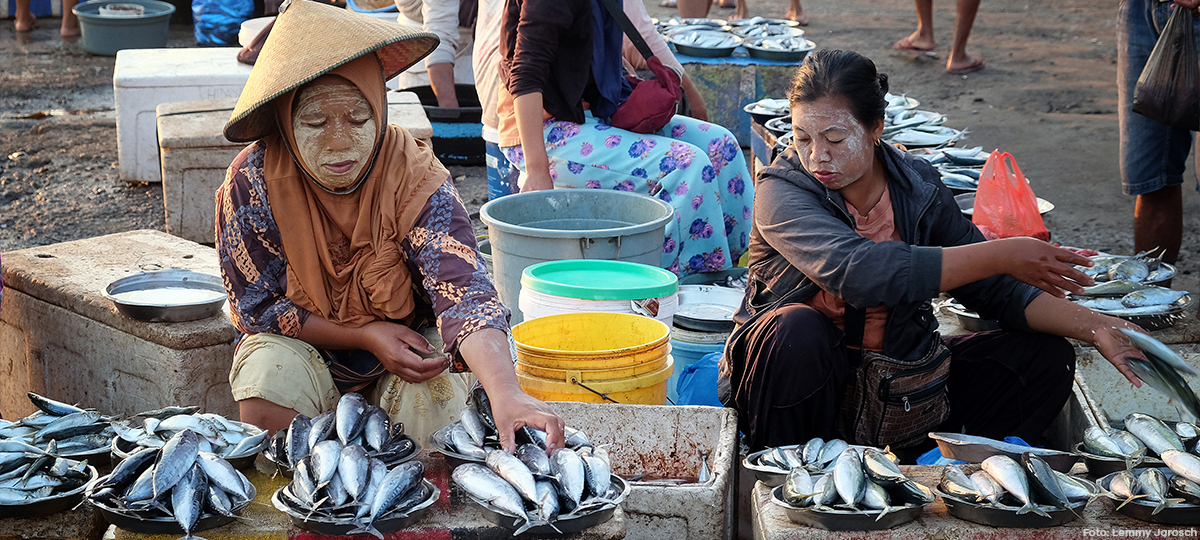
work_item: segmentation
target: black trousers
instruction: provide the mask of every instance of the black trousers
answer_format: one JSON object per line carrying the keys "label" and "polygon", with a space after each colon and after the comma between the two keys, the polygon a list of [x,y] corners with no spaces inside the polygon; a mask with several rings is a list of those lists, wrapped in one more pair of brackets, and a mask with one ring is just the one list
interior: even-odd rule
{"label": "black trousers", "polygon": [[[814,437],[836,438],[840,400],[851,373],[841,330],[819,311],[801,303],[778,308],[766,315],[745,336],[744,358],[730,360],[744,362],[742,395],[730,404],[738,409],[739,427],[752,451],[768,447],[803,443]],[[1035,445],[1070,396],[1075,362],[1074,348],[1063,338],[1040,333],[994,331],[943,338],[953,357],[948,385],[951,409],[949,419],[936,430],[998,438],[1016,435]]]}

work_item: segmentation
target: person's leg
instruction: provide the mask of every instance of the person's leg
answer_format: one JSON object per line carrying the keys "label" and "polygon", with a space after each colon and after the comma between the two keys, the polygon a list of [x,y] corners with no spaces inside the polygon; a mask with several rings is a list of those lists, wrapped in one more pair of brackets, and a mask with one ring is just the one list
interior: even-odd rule
{"label": "person's leg", "polygon": [[63,0],[62,9],[62,19],[60,29],[60,35],[66,37],[72,37],[81,35],[80,27],[77,18],[72,9],[76,4],[78,0]]}
{"label": "person's leg", "polygon": [[300,340],[271,334],[254,334],[245,337],[236,349],[230,373],[230,382],[233,398],[238,402],[241,420],[271,431],[287,428],[295,414],[300,413],[313,417],[321,412],[334,409],[340,396],[321,355],[315,348]]}
{"label": "person's leg", "polygon": [[951,375],[948,385],[951,402],[950,418],[937,430],[958,433],[964,433],[1000,439],[1006,436],[1017,436],[1035,445],[1069,398],[1073,381],[1075,363],[1074,348],[1065,338],[1040,333],[993,331],[946,338],[945,343],[952,353]]}
{"label": "person's leg", "polygon": [[966,46],[981,0],[958,0],[956,13],[955,28],[951,50],[947,63],[947,71],[953,73],[965,73],[983,68],[983,61],[968,55],[966,51]]}
{"label": "person's leg", "polygon": [[808,23],[808,16],[804,11],[800,0],[790,0],[789,7],[786,18],[797,22],[802,26],[806,26]]}
{"label": "person's leg", "polygon": [[765,315],[744,338],[745,348],[737,361],[744,364],[741,380],[732,382],[740,429],[752,451],[768,447],[803,443],[816,436],[827,440],[838,437],[837,424],[841,394],[850,376],[841,331],[826,317],[816,309],[804,304],[795,304],[779,308]]}
{"label": "person's leg", "polygon": [[893,45],[895,49],[926,51],[932,51],[937,47],[935,43],[932,16],[932,0],[915,0],[915,9],[918,16],[918,28],[911,34]]}
{"label": "person's leg", "polygon": [[1180,185],[1165,186],[1153,192],[1137,195],[1134,216],[1134,249],[1135,253],[1157,249],[1162,255],[1162,260],[1173,265],[1176,262],[1181,245],[1182,233],[1182,190]]}
{"label": "person's leg", "polygon": [[678,0],[677,2],[680,18],[707,18],[711,4],[711,0]]}
{"label": "person's leg", "polygon": [[16,32],[25,32],[33,29],[36,19],[32,14],[30,8],[30,4],[31,0],[16,0],[15,25]]}

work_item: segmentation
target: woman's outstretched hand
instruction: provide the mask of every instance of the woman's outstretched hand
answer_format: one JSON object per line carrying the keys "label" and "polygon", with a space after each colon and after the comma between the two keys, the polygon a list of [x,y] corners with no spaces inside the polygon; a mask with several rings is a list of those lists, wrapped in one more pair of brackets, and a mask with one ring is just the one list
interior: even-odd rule
{"label": "woman's outstretched hand", "polygon": [[1067,292],[1079,294],[1083,292],[1083,287],[1093,285],[1094,280],[1074,267],[1076,265],[1091,267],[1094,263],[1090,259],[1069,250],[1054,246],[1044,241],[1028,237],[1015,237],[989,241],[987,244],[995,244],[1004,265],[1004,273],[1018,280],[1036,287],[1058,298],[1064,298]]}

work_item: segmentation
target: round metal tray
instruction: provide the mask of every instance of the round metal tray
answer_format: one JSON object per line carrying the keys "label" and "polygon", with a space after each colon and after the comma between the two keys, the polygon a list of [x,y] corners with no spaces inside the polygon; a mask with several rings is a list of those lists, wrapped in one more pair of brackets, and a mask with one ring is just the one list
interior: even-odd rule
{"label": "round metal tray", "polygon": [[[535,535],[551,535],[568,534],[582,531],[609,520],[615,512],[615,510],[627,496],[631,487],[626,481],[613,473],[610,480],[622,491],[611,504],[605,504],[578,514],[564,515],[552,522],[553,527],[549,524],[534,526],[522,534]],[[515,530],[525,523],[522,519],[474,498],[467,494],[467,498],[478,504],[485,519],[490,522],[510,530]]]}
{"label": "round metal tray", "polygon": [[765,128],[777,137],[778,137],[791,132],[791,115],[773,119],[764,124]]}
{"label": "round metal tray", "polygon": [[[244,470],[252,466],[258,453],[260,452],[270,444],[271,439],[269,437],[264,439],[256,448],[237,456],[227,456],[216,454],[237,469]],[[125,459],[146,447],[128,441],[118,436],[113,439],[111,447],[111,453],[115,461],[118,462]],[[250,424],[244,424],[240,422],[232,421],[237,424],[258,428]]]}
{"label": "round metal tray", "polygon": [[[359,528],[357,524],[340,522],[330,516],[310,515],[307,509],[295,507],[281,493],[287,486],[274,492],[271,499],[273,506],[290,517],[294,525],[301,529],[325,535],[348,535]],[[421,502],[404,512],[394,510],[373,523],[373,527],[382,534],[390,533],[410,526],[418,522],[424,515],[429,507],[435,503],[440,496],[441,490],[427,479],[422,479],[422,488],[428,491],[429,495]]]}
{"label": "round metal tray", "polygon": [[807,46],[803,49],[794,49],[785,51],[776,49],[766,49],[758,47],[757,43],[765,38],[747,38],[743,44],[746,49],[749,56],[761,59],[788,62],[800,62],[815,48],[815,44],[810,40],[805,40]]}
{"label": "round metal tray", "polygon": [[[1022,453],[1032,451],[1047,462],[1052,468],[1060,472],[1068,473],[1080,457],[1073,453],[1049,449],[1028,447],[1019,447],[1002,441],[986,442],[980,437],[951,433],[930,432],[928,436],[936,441],[943,456],[949,458],[974,463],[980,463],[989,457],[995,455],[1005,455],[1020,463]],[[1015,447],[1011,449],[998,447],[994,444],[1007,445]]]}
{"label": "round metal tray", "polygon": [[740,308],[745,292],[725,287],[701,285],[681,285],[678,292],[679,306],[673,318],[674,325],[685,329],[703,332],[730,332],[734,329],[733,315]]}
{"label": "round metal tray", "polygon": [[667,40],[675,47],[678,53],[691,56],[702,57],[729,57],[737,47],[742,44],[742,38],[732,34],[727,34],[734,39],[736,44],[731,47],[709,48],[695,46],[677,43],[673,36],[669,36]]}
{"label": "round metal tray", "polygon": [[1075,520],[1088,501],[1084,501],[1069,505],[1069,509],[1059,509],[1041,505],[1049,516],[1049,518],[1030,512],[1023,514],[1017,514],[1018,506],[999,507],[968,502],[933,488],[936,494],[942,497],[950,514],[964,520],[988,526],[1004,528],[1038,528],[1058,526]]}
{"label": "round metal tray", "polygon": [[[226,292],[220,277],[182,269],[170,269],[157,271],[143,272],[113,281],[104,289],[104,296],[112,302],[120,313],[128,317],[149,322],[181,322],[202,319],[216,315],[226,300]],[[134,293],[146,291],[147,298],[130,297]]]}
{"label": "round metal tray", "polygon": [[[1083,457],[1088,469],[1089,475],[1096,478],[1102,477],[1118,471],[1125,470],[1125,459],[1102,456],[1090,453],[1083,449],[1083,443],[1081,442],[1074,447],[1075,452]],[[1165,464],[1159,459],[1154,457],[1146,456],[1143,460],[1135,465],[1163,466]]]}
{"label": "round metal tray", "polygon": [[[99,511],[106,521],[122,529],[141,534],[185,534],[174,517],[161,514],[155,517],[143,517],[108,506],[92,499],[92,493],[95,483],[88,485],[86,493],[89,503]],[[193,533],[222,526],[232,522],[237,518],[216,514],[202,514],[193,529]],[[239,506],[232,509],[232,513],[236,514],[240,512],[251,503],[257,494],[256,488],[250,484],[250,497]]]}
{"label": "round metal tray", "polygon": [[18,517],[23,518],[37,517],[49,515],[73,508],[82,500],[86,493],[95,483],[100,478],[95,466],[88,465],[87,470],[90,478],[80,486],[72,490],[56,494],[30,503],[10,504],[0,504],[0,518]]}
{"label": "round metal tray", "polygon": [[[293,477],[293,470],[289,465],[282,461],[278,460],[276,456],[272,453],[269,442],[261,453],[271,464],[275,465],[277,472],[284,477],[289,479]],[[413,442],[413,450],[407,455],[389,460],[383,460],[389,470],[396,466],[414,459],[420,454],[421,446],[407,434],[403,434],[401,437],[407,438]],[[251,456],[252,464],[254,456]]]}
{"label": "round metal tray", "polygon": [[893,508],[885,515],[880,517],[881,510],[859,511],[834,509],[828,510],[820,510],[813,507],[795,507],[784,501],[782,494],[783,486],[776,486],[771,493],[771,501],[783,509],[791,521],[797,523],[830,531],[854,531],[887,530],[914,520],[919,516],[925,505],[908,505]]}
{"label": "round metal tray", "polygon": [[[1181,503],[1165,508],[1157,514],[1151,514],[1158,504],[1146,500],[1142,497],[1131,501],[1116,511],[1127,516],[1143,521],[1154,523],[1170,525],[1200,525],[1200,506],[1187,503]],[[1099,489],[1109,492],[1111,482],[1116,473],[1115,472],[1098,479],[1096,483]],[[1169,478],[1176,474],[1168,468],[1163,467],[1159,469]],[[1116,499],[1109,499],[1114,508],[1121,505],[1123,501]],[[1135,468],[1132,472],[1136,475],[1146,468]]]}
{"label": "round metal tray", "polygon": [[[772,447],[749,454],[743,459],[742,464],[746,469],[751,471],[757,480],[762,482],[767,486],[772,488],[783,484],[787,477],[788,471],[767,465],[761,464],[761,457],[766,453],[775,450]],[[791,449],[799,449],[802,445],[787,445],[778,448]]]}

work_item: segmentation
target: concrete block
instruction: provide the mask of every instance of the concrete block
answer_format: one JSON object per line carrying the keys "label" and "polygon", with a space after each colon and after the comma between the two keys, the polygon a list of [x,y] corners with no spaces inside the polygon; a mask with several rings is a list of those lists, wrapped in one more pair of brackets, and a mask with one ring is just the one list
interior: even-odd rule
{"label": "concrete block", "polygon": [[112,281],[145,270],[180,268],[219,275],[215,250],[157,231],[141,230],[10,252],[3,254],[4,300],[0,307],[0,371],[0,413],[6,418],[18,418],[34,411],[24,393],[31,390],[58,400],[95,408],[107,414],[131,414],[168,405],[200,405],[204,410],[236,418],[237,408],[229,391],[228,376],[236,333],[225,312],[207,319],[178,323],[149,323],[130,319],[118,313],[101,292]]}
{"label": "concrete block", "polygon": [[[161,103],[157,108],[158,144],[160,150],[167,232],[195,242],[214,244],[215,192],[223,182],[228,165],[247,144],[230,142],[223,136],[223,130],[238,99],[223,99]],[[409,92],[388,92],[388,122],[405,128],[415,137],[430,144],[433,129],[416,95]]]}
{"label": "concrete block", "polygon": [[798,64],[790,64],[773,62],[751,63],[745,59],[728,63],[712,63],[708,61],[692,61],[691,56],[680,60],[705,102],[710,122],[726,127],[733,133],[741,145],[750,146],[752,116],[742,110],[746,105],[764,98],[784,98]]}
{"label": "concrete block", "polygon": [[[629,538],[640,540],[666,538],[689,540],[732,538],[735,526],[733,465],[736,459],[736,415],[732,409],[695,406],[655,406],[556,402],[551,405],[569,426],[583,430],[595,444],[608,444],[614,472],[626,478],[644,474],[644,481],[633,482],[631,492],[622,507],[629,520]],[[697,481],[701,465],[701,454],[707,454],[707,464],[711,475],[703,484]]]}
{"label": "concrete block", "polygon": [[79,507],[47,516],[32,518],[5,518],[0,521],[0,540],[99,540],[108,525],[96,509],[87,503]]}
{"label": "concrete block", "polygon": [[[1195,528],[1162,525],[1143,522],[1115,513],[1113,501],[1103,497],[1085,507],[1079,519],[1057,527],[1033,529],[1001,529],[969,522],[950,515],[942,498],[926,506],[916,520],[887,531],[875,532],[857,532],[851,531],[833,532],[794,523],[787,516],[783,509],[771,501],[770,489],[760,482],[755,485],[753,493],[754,517],[754,539],[759,540],[842,540],[883,537],[898,540],[939,540],[951,538],[958,540],[1028,539],[1047,540],[1071,540],[1099,535],[1149,538],[1178,536],[1189,537],[1195,534]],[[900,466],[908,477],[926,486],[933,487],[939,482],[943,466]],[[977,470],[978,466],[966,465],[962,467],[968,475]]]}
{"label": "concrete block", "polygon": [[[1097,418],[1098,424],[1106,428],[1111,421],[1121,426],[1125,416],[1132,412],[1141,412],[1166,421],[1179,421],[1179,413],[1173,404],[1168,403],[1168,397],[1145,384],[1140,388],[1133,387],[1098,351],[1090,347],[1082,347],[1077,354],[1076,379],[1086,391],[1086,396]],[[1191,343],[1182,345],[1176,344],[1168,346],[1192,366],[1200,367],[1200,344]]]}

